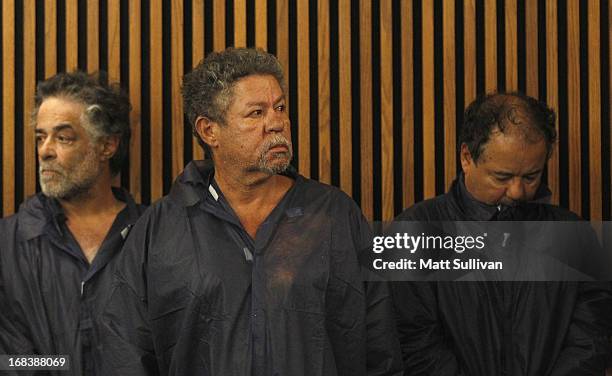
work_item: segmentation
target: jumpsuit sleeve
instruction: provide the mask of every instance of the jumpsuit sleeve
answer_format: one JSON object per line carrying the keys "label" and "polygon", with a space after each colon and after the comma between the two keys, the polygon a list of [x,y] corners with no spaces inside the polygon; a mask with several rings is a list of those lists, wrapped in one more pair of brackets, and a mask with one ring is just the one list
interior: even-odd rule
{"label": "jumpsuit sleeve", "polygon": [[160,374],[155,354],[147,301],[147,258],[149,241],[147,236],[150,217],[146,212],[131,231],[120,255],[114,271],[114,279],[110,290],[107,296],[102,313],[97,317],[95,325],[100,342],[97,348],[96,361],[101,370],[101,374],[114,374],[132,376],[156,375]]}

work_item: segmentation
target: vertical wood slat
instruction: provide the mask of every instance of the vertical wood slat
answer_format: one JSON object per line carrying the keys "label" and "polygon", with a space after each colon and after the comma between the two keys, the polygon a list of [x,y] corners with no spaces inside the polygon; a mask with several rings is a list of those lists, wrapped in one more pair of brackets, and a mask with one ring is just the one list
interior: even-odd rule
{"label": "vertical wood slat", "polygon": [[497,32],[496,28],[497,22],[497,15],[496,0],[485,0],[484,3],[485,53],[485,59],[484,63],[485,67],[485,92],[488,93],[493,92],[497,90]]}
{"label": "vertical wood slat", "polygon": [[[119,0],[108,0],[107,7],[107,36],[108,78],[109,82],[118,83],[120,80],[120,20],[120,5]],[[99,31],[98,21],[99,17],[99,0],[88,2],[87,6],[88,18],[88,31],[87,36],[88,40],[87,51],[88,56],[87,65],[90,72],[98,70],[99,64],[99,39],[98,35]],[[122,181],[119,173],[113,179],[112,185],[116,186],[120,186]],[[89,36],[93,32],[97,33],[95,37]]]}
{"label": "vertical wood slat", "polygon": [[[414,204],[415,198],[414,185],[415,187],[414,170],[415,163],[414,158],[414,104],[413,99],[414,95],[413,64],[413,29],[412,25],[413,15],[412,1],[401,1],[401,54],[402,100],[402,170],[403,196],[402,207],[406,208]],[[362,183],[362,190],[365,188]]]}
{"label": "vertical wood slat", "polygon": [[422,5],[422,64],[423,122],[423,191],[425,199],[435,197],[435,168],[436,164],[435,155],[435,106],[434,47],[434,1],[425,1]]}
{"label": "vertical wood slat", "polygon": [[141,96],[141,11],[141,6],[140,1],[129,1],[129,23],[131,27],[129,35],[129,95],[132,108],[130,119],[132,130],[130,148],[130,190],[136,201],[141,203]]}
{"label": "vertical wood slat", "polygon": [[183,0],[174,0],[171,4],[171,86],[171,93],[172,97],[171,104],[171,117],[172,121],[170,125],[172,132],[172,179],[174,180],[183,169],[184,163],[183,150],[184,152],[184,121],[183,102],[181,96],[181,83],[183,75],[184,57],[183,35],[184,25],[183,13],[184,5]]}
{"label": "vertical wood slat", "polygon": [[[546,51],[547,71],[546,69],[547,94],[546,103],[554,110],[556,114],[559,114],[558,83],[558,34],[557,21],[558,17],[556,0],[546,0]],[[551,157],[548,162],[548,186],[552,193],[552,203],[559,204],[560,197],[559,178],[559,144],[558,142],[553,145],[553,151]],[[559,130],[559,118],[557,118],[556,126],[557,134]]]}
{"label": "vertical wood slat", "polygon": [[[608,23],[612,22],[612,1],[608,1]],[[607,119],[608,123],[608,130],[612,135],[612,111],[609,111],[609,117],[611,118]],[[609,41],[608,51],[612,51],[612,31],[608,30],[608,43]],[[609,166],[612,168],[612,147],[610,147],[609,154],[609,158],[610,162]],[[612,74],[608,74],[609,82],[609,88],[612,88]],[[609,94],[609,99],[608,108],[612,108],[612,95]],[[612,174],[611,172],[609,184],[607,186],[609,190],[612,185]],[[609,210],[609,213],[612,214],[612,199],[609,205],[611,206],[605,210]],[[611,59],[609,55],[608,68],[612,63]]]}
{"label": "vertical wood slat", "polygon": [[45,16],[44,25],[44,39],[45,73],[45,79],[53,75],[57,72],[57,6],[56,2],[50,1],[44,1],[44,12]]}
{"label": "vertical wood slat", "polygon": [[[276,55],[283,69],[287,94],[288,92],[290,80],[289,61],[289,13],[288,15],[289,7],[288,0],[276,0]],[[289,108],[291,99],[288,94],[286,97],[286,107]]]}
{"label": "vertical wood slat", "polygon": [[538,1],[525,1],[525,9],[526,51],[526,89],[527,95],[538,98],[538,55],[539,51],[538,40]]}
{"label": "vertical wood slat", "polygon": [[225,37],[226,23],[225,17],[226,9],[225,1],[214,1],[213,4],[213,47],[214,51],[220,51],[226,49],[226,41]]}
{"label": "vertical wood slat", "polygon": [[[89,0],[87,4],[87,68],[88,72],[94,72],[99,70],[99,36],[100,32],[99,17],[99,0]],[[110,28],[112,24],[111,11],[111,6],[112,0],[110,0],[108,5],[109,11],[108,24],[109,22],[109,48],[111,44],[110,42],[111,38]],[[110,77],[110,65],[109,63],[109,79]],[[112,82],[117,80],[108,80]],[[109,56],[110,54],[110,47],[109,49]]]}
{"label": "vertical wood slat", "polygon": [[151,200],[152,202],[160,198],[163,193],[163,166],[164,160],[162,151],[163,149],[163,134],[162,71],[162,0],[151,0],[150,7],[150,38],[149,42],[150,54],[150,123],[151,135],[150,139],[151,151],[150,161],[151,183]]}
{"label": "vertical wood slat", "polygon": [[255,0],[255,42],[257,47],[267,50],[267,0]]}
{"label": "vertical wood slat", "polygon": [[[518,66],[517,43],[517,0],[506,0],[505,5],[505,49],[506,47],[505,56],[506,71],[505,82],[507,91],[514,91],[518,90]],[[537,66],[533,67],[528,65],[529,70],[534,70]],[[530,36],[527,39],[534,38],[534,34],[526,34]],[[535,1],[531,1],[531,3],[536,3]]]}
{"label": "vertical wood slat", "polygon": [[601,140],[601,91],[600,81],[601,77],[600,66],[600,4],[599,0],[588,0],[588,54],[589,104],[589,160],[590,220],[602,220],[602,162],[601,157],[602,153]]}
{"label": "vertical wood slat", "polygon": [[579,0],[568,0],[567,5],[567,55],[568,73],[567,77],[568,91],[568,122],[569,134],[568,141],[569,147],[568,152],[571,157],[569,160],[569,200],[570,210],[580,214],[582,213],[581,202],[582,191],[581,186],[581,138],[580,131],[581,127],[580,116],[581,105],[580,96],[580,37]]}
{"label": "vertical wood slat", "polygon": [[319,180],[324,183],[331,184],[331,142],[330,125],[331,121],[330,110],[330,101],[331,97],[330,88],[330,57],[329,50],[330,46],[329,35],[330,27],[329,0],[322,0],[318,2],[318,86],[319,122],[318,126],[319,146]]}
{"label": "vertical wood slat", "polygon": [[476,21],[475,0],[464,0],[464,102],[466,106],[474,100],[477,94],[476,81]]}
{"label": "vertical wood slat", "polygon": [[74,72],[78,67],[78,0],[66,0],[65,7],[65,31],[66,41],[65,45],[66,49],[66,72]]}
{"label": "vertical wood slat", "polygon": [[276,55],[282,66],[285,74],[285,79],[288,86],[289,80],[289,15],[289,0],[276,0],[276,36],[277,42],[276,51]]}
{"label": "vertical wood slat", "polygon": [[372,131],[373,133],[372,94],[372,63],[371,58],[372,54],[371,35],[372,28],[371,7],[370,1],[366,0],[360,0],[359,7],[360,47],[359,51],[360,67],[360,138],[361,157],[360,159],[361,185],[361,208],[365,217],[369,220],[374,219],[373,208],[373,165],[372,160],[373,150]]}
{"label": "vertical wood slat", "polygon": [[351,9],[350,0],[340,0],[338,8],[339,46],[339,101],[340,157],[340,188],[349,195],[352,195],[352,103],[351,80]]}
{"label": "vertical wood slat", "polygon": [[[193,0],[192,5],[192,36],[193,40],[192,47],[192,66],[195,67],[204,57],[204,25],[205,21],[204,6],[204,0]],[[204,159],[204,152],[198,141],[195,137],[192,137],[192,156],[194,160],[200,160]],[[244,41],[244,45],[246,45],[246,27],[245,25],[243,35]],[[246,13],[243,14],[245,23],[246,25]],[[239,0],[234,3],[238,7]],[[246,12],[246,5],[244,5],[244,12]],[[194,124],[188,124],[193,128]]]}
{"label": "vertical wood slat", "polygon": [[444,152],[445,164],[445,190],[448,190],[456,176],[456,138],[455,134],[456,130],[456,108],[455,104],[456,90],[455,63],[455,1],[447,0],[443,2],[443,50],[444,104],[443,114],[444,122],[444,143],[445,147]]}
{"label": "vertical wood slat", "polygon": [[382,165],[381,169],[382,175],[382,220],[392,220],[394,216],[394,173],[393,152],[394,148],[393,131],[393,65],[392,67],[393,56],[392,52],[393,48],[392,44],[393,40],[392,23],[392,4],[392,0],[382,0],[380,6],[380,34],[381,62],[387,62],[381,65],[380,79],[381,83],[380,93],[381,103],[381,145]]}
{"label": "vertical wood slat", "polygon": [[[114,82],[120,82],[120,51],[121,47],[120,42],[121,38],[120,21],[120,0],[108,0],[107,6],[108,24],[107,32],[108,34],[108,69],[109,81]],[[87,51],[91,48],[90,44]]]}
{"label": "vertical wood slat", "polygon": [[[246,38],[247,34],[246,27],[247,23],[246,18],[246,0],[234,0],[234,43],[235,47],[246,47]],[[203,3],[203,0],[199,0],[198,3]],[[202,23],[203,21],[203,13],[202,15]],[[195,41],[195,35],[194,38]]]}
{"label": "vertical wood slat", "polygon": [[8,0],[3,2],[2,7],[3,45],[2,55],[3,67],[3,81],[2,109],[3,124],[2,153],[3,157],[2,161],[3,175],[3,215],[6,216],[14,212],[15,190],[14,182],[15,170],[15,149],[14,147],[15,135],[14,131],[15,127],[14,110],[15,106],[15,48],[14,44],[15,36],[15,0]]}
{"label": "vertical wood slat", "polygon": [[26,198],[34,194],[36,189],[36,161],[35,140],[34,131],[30,125],[31,114],[34,103],[34,96],[36,84],[36,29],[36,22],[43,22],[36,19],[36,4],[35,0],[25,0],[23,4],[24,8],[24,61],[23,72],[24,76],[23,91],[23,140],[24,144],[23,153],[23,172],[24,178],[23,197]]}
{"label": "vertical wood slat", "polygon": [[309,65],[310,43],[308,29],[309,31],[309,8],[307,2],[301,1],[297,3],[297,76],[298,87],[297,90],[298,124],[299,162],[298,168],[300,173],[306,177],[310,177],[310,163],[311,159],[310,150],[310,69]]}

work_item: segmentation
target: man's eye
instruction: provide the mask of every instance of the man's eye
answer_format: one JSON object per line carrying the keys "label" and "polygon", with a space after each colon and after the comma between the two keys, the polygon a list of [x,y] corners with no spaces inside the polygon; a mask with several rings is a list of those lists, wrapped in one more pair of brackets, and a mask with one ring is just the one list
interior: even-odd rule
{"label": "man's eye", "polygon": [[262,110],[256,110],[252,111],[249,115],[249,117],[258,117],[262,116],[263,112]]}
{"label": "man's eye", "polygon": [[60,143],[69,143],[73,141],[73,139],[69,137],[65,136],[58,136],[57,138]]}
{"label": "man's eye", "polygon": [[284,105],[280,105],[276,107],[276,110],[280,112],[284,112],[286,110],[286,106],[283,104]]}
{"label": "man's eye", "polygon": [[43,143],[45,138],[44,136],[39,135],[35,137],[35,141],[37,145],[39,145]]}
{"label": "man's eye", "polygon": [[528,182],[533,182],[537,179],[537,175],[527,175],[529,176],[525,176],[524,179]]}
{"label": "man's eye", "polygon": [[506,182],[510,180],[512,178],[508,176],[496,176],[495,179],[499,182]]}

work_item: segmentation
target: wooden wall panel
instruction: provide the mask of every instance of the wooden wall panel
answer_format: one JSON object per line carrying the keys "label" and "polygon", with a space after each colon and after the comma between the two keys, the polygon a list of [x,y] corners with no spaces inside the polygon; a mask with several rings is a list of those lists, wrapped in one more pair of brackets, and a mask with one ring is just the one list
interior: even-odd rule
{"label": "wooden wall panel", "polygon": [[339,26],[339,111],[340,137],[340,188],[351,196],[352,192],[352,107],[351,74],[351,0],[339,0],[338,22]]}
{"label": "wooden wall panel", "polygon": [[36,191],[35,147],[28,124],[36,81],[62,71],[107,69],[111,80],[118,81],[128,91],[133,109],[129,168],[123,181],[139,201],[157,200],[190,158],[204,158],[201,148],[185,129],[180,89],[182,75],[213,50],[222,50],[227,46],[257,46],[275,51],[285,71],[291,120],[298,122],[292,140],[299,150],[297,167],[301,173],[338,186],[354,197],[368,219],[389,219],[414,202],[442,193],[456,176],[456,138],[462,119],[462,109],[479,95],[494,90],[503,82],[508,90],[520,89],[547,102],[558,114],[558,128],[562,141],[556,144],[548,166],[548,181],[555,202],[569,207],[588,218],[609,220],[611,215],[610,188],[610,119],[601,117],[611,108],[609,58],[603,46],[610,41],[611,3],[594,0],[541,1],[507,0],[381,0],[302,1],[280,0],[235,0],[231,2],[204,0],[102,0],[22,1],[6,0],[1,3],[2,15],[2,194],[2,215],[13,213],[20,200]]}
{"label": "wooden wall panel", "polygon": [[[289,18],[288,12],[289,10],[289,0],[276,0],[276,44],[276,55],[282,66],[285,74],[285,78],[287,85],[290,81],[289,72]],[[288,103],[291,98],[287,98],[287,105]]]}
{"label": "wooden wall panel", "polygon": [[2,127],[2,171],[3,213],[8,214],[13,213],[15,206],[15,182],[14,178],[15,174],[15,119],[14,115],[15,107],[15,45],[13,42],[15,38],[15,0],[2,1],[2,16],[3,30],[2,39],[3,43],[2,54],[3,79],[2,82]]}
{"label": "wooden wall panel", "polygon": [[[121,78],[120,73],[120,41],[121,37],[120,20],[120,5],[119,0],[108,0],[107,7],[107,15],[108,19],[107,26],[107,32],[108,40],[107,51],[108,79],[112,82],[119,82]],[[87,2],[87,71],[94,72],[98,70],[100,64],[99,48],[100,41],[99,35],[100,31],[99,20],[99,0]],[[120,185],[121,179],[120,175],[116,175],[113,180],[113,185]]]}
{"label": "wooden wall panel", "polygon": [[[514,91],[518,90],[518,66],[517,43],[518,34],[517,15],[517,0],[506,0],[505,9],[505,44],[506,52],[505,57],[506,70],[505,83],[507,91]],[[530,34],[528,30],[526,35],[536,35],[534,34]],[[538,3],[533,1],[529,3]],[[527,38],[530,39],[538,39],[534,38]],[[529,69],[530,71],[536,69]]]}
{"label": "wooden wall panel", "polygon": [[163,167],[164,161],[168,162],[168,158],[164,158],[162,151],[163,149],[163,90],[162,83],[163,79],[162,72],[163,68],[162,43],[162,0],[151,0],[149,7],[149,30],[150,34],[149,45],[149,65],[150,73],[148,78],[150,87],[150,98],[149,102],[150,110],[150,148],[151,152],[150,157],[150,194],[152,202],[162,197],[163,189]]}
{"label": "wooden wall panel", "polygon": [[[558,79],[558,23],[557,2],[554,0],[546,0],[546,18],[548,21],[546,24],[546,58],[548,63],[546,75],[547,91],[546,103],[556,112],[557,116],[556,129],[559,135],[559,123],[560,119],[559,108],[559,97],[558,92],[559,88]],[[552,202],[558,204],[560,200],[560,194],[559,179],[560,175],[559,156],[559,143],[557,142],[554,146],[551,157],[548,163],[548,184],[552,193]]]}
{"label": "wooden wall panel", "polygon": [[373,155],[373,141],[372,139],[373,129],[372,78],[372,41],[371,37],[372,27],[371,4],[368,0],[360,0],[359,6],[360,18],[359,22],[360,28],[360,53],[359,57],[360,73],[360,144],[362,156],[360,169],[362,194],[361,195],[361,207],[367,219],[374,219],[373,190],[373,162],[372,158],[364,157]]}
{"label": "wooden wall panel", "polygon": [[222,50],[226,48],[225,31],[226,33],[226,5],[224,1],[213,1],[213,16],[212,18],[214,31],[213,32],[213,50],[218,51]]}
{"label": "wooden wall panel", "polygon": [[581,109],[580,84],[580,43],[579,0],[567,0],[567,69],[568,73],[567,77],[568,119],[567,119],[570,137],[568,137],[568,152],[575,158],[569,158],[569,207],[572,211],[581,212],[581,195],[582,191],[581,178],[581,120],[580,113]]}
{"label": "wooden wall panel", "polygon": [[464,102],[466,105],[475,99],[477,95],[476,80],[477,69],[476,44],[476,0],[464,0],[464,38],[463,42],[464,56]]}
{"label": "wooden wall panel", "polygon": [[172,135],[172,180],[174,180],[182,170],[184,166],[183,149],[184,151],[184,131],[183,133],[184,119],[183,102],[181,98],[181,85],[183,74],[184,59],[183,36],[184,22],[183,17],[184,5],[182,0],[177,0],[172,2],[171,7],[171,92],[171,116],[172,122],[169,127],[173,128]]}
{"label": "wooden wall panel", "polygon": [[[191,46],[192,50],[192,67],[195,67],[204,57],[204,47],[205,33],[204,25],[205,21],[204,4],[204,0],[193,0],[192,5],[192,38],[193,42]],[[244,22],[244,27],[237,27],[235,30],[235,38],[237,46],[246,45],[246,6],[243,2],[235,1],[235,17],[236,23],[240,22]],[[204,153],[197,140],[193,136],[192,140],[193,160],[204,159]],[[194,124],[189,125],[193,127]]]}
{"label": "wooden wall panel", "polygon": [[600,66],[600,52],[599,48],[600,44],[600,4],[599,0],[588,0],[588,16],[589,20],[588,31],[588,76],[589,122],[588,126],[589,134],[589,172],[590,206],[591,219],[596,220],[602,220],[602,184],[601,137],[601,88],[600,81],[601,77]]}
{"label": "wooden wall panel", "polygon": [[401,4],[401,70],[401,80],[402,88],[401,92],[402,104],[402,167],[402,182],[404,187],[403,194],[402,207],[408,207],[415,203],[414,148],[414,105],[411,98],[414,98],[414,78],[412,73],[414,68],[413,59],[413,29],[412,25],[413,15],[413,6],[412,1],[402,1]]}
{"label": "wooden wall panel", "polygon": [[65,71],[75,71],[78,67],[78,38],[79,34],[78,25],[78,0],[65,0],[65,44]]}
{"label": "wooden wall panel", "polygon": [[456,172],[454,166],[456,166],[456,109],[456,78],[455,71],[456,67],[455,48],[455,1],[448,0],[443,2],[443,55],[444,67],[443,71],[444,99],[444,111],[443,115],[444,121],[444,163],[445,169],[444,182],[445,189],[450,188],[452,182],[456,176]]}
{"label": "wooden wall panel", "polygon": [[[51,1],[44,1],[44,13],[45,17],[44,22],[44,36],[45,76],[47,78],[53,75],[57,72],[57,7],[55,2]],[[6,26],[3,22],[3,29],[6,30]]]}
{"label": "wooden wall panel", "polygon": [[142,100],[141,97],[142,76],[141,69],[141,48],[142,44],[141,27],[141,6],[139,1],[129,1],[129,23],[131,27],[129,38],[129,95],[132,108],[130,119],[131,119],[132,132],[130,146],[130,158],[129,187],[135,199],[140,202],[142,201],[141,189],[142,187],[140,170],[141,172],[141,129],[143,125],[141,121]]}
{"label": "wooden wall panel", "polygon": [[267,0],[255,0],[255,46],[266,50],[268,49],[267,34]]}
{"label": "wooden wall panel", "polygon": [[[246,0],[234,0],[234,47],[247,47],[247,30],[246,7]],[[202,12],[200,17],[196,17],[194,12],[194,21],[199,19],[199,23],[203,23],[204,18],[204,14]],[[203,0],[198,0],[197,2],[199,7],[203,9]],[[196,35],[194,34],[194,40],[198,40],[200,39],[195,39]],[[194,2],[194,8],[196,3]]]}
{"label": "wooden wall panel", "polygon": [[303,152],[299,159],[298,170],[305,176],[310,177],[310,170],[311,162],[309,157],[310,153],[310,128],[311,124],[310,107],[310,47],[311,41],[308,33],[310,16],[307,2],[297,2],[297,9],[297,79],[298,83],[297,94],[297,98],[298,118],[298,149]]}
{"label": "wooden wall panel", "polygon": [[538,18],[537,20],[538,5],[538,1],[525,1],[525,32],[526,36],[525,40],[526,44],[526,93],[531,96],[536,97],[538,96],[538,51]]}
{"label": "wooden wall panel", "polygon": [[484,63],[485,69],[485,92],[487,93],[494,92],[497,88],[497,42],[497,4],[496,0],[484,0],[484,17],[485,59]]}
{"label": "wooden wall panel", "polygon": [[[108,36],[108,73],[109,79],[116,82],[120,81],[120,62],[121,56],[120,45],[121,39],[120,16],[120,4],[119,0],[108,0],[107,6],[108,26],[107,30]],[[97,50],[99,42],[98,37],[90,37],[90,33],[97,33],[99,28],[97,25],[97,21],[99,14],[92,6],[94,2],[88,3],[88,16],[93,13],[93,18],[91,23],[93,27],[88,29],[88,53],[88,71],[93,71],[97,70],[99,57],[97,52],[89,53],[90,50]]]}
{"label": "wooden wall panel", "polygon": [[[99,65],[100,61],[99,54],[100,33],[99,16],[99,0],[89,0],[87,3],[87,34],[87,70],[92,72],[99,70]],[[109,79],[115,81],[119,81],[118,68],[120,56],[117,42],[120,37],[118,0],[110,0],[108,3],[108,29],[109,43],[108,54],[109,62],[108,67]]]}
{"label": "wooden wall panel", "polygon": [[36,68],[37,64],[36,57],[36,4],[35,0],[26,0],[23,2],[24,12],[24,30],[23,34],[24,38],[23,89],[23,122],[22,126],[23,138],[23,197],[28,197],[36,192],[36,168],[35,139],[30,121],[31,117],[31,113],[34,106],[34,94],[36,86]]}
{"label": "wooden wall panel", "polygon": [[392,42],[393,39],[391,22],[387,21],[392,18],[392,7],[391,0],[381,0],[380,7],[380,59],[381,57],[380,78],[381,83],[380,87],[381,115],[380,113],[381,134],[381,152],[382,156],[381,160],[382,186],[382,216],[386,219],[392,219],[394,212],[394,176],[393,169],[394,163],[393,146],[394,142],[393,137],[393,82],[392,51],[393,47]]}
{"label": "wooden wall panel", "polygon": [[422,125],[423,133],[423,184],[424,198],[430,198],[435,196],[435,167],[436,163],[435,156],[435,95],[434,54],[434,1],[423,1],[422,6],[422,98],[422,114],[423,121]]}
{"label": "wooden wall panel", "polygon": [[331,183],[331,125],[330,102],[331,98],[330,77],[330,46],[329,35],[330,27],[329,0],[319,0],[317,9],[318,19],[317,21],[318,25],[318,88],[319,120],[318,124],[319,148],[318,156],[319,162],[319,180],[325,183]]}

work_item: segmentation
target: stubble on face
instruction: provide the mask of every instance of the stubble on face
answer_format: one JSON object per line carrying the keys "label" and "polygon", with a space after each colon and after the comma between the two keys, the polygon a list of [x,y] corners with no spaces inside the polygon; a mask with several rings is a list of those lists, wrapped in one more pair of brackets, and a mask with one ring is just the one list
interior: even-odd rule
{"label": "stubble on face", "polygon": [[90,148],[86,152],[76,156],[72,159],[70,163],[62,165],[56,161],[44,161],[40,162],[39,173],[42,192],[48,197],[65,200],[70,200],[82,196],[91,190],[96,183],[101,173],[101,169],[97,154],[94,148]]}
{"label": "stubble on face", "polygon": [[[273,174],[278,174],[284,172],[288,167],[292,159],[293,154],[292,151],[292,143],[280,134],[275,134],[266,140],[259,149],[259,157],[257,163],[256,170],[262,172]],[[280,148],[278,149],[286,148],[286,150],[272,151],[270,150],[275,148]]]}

